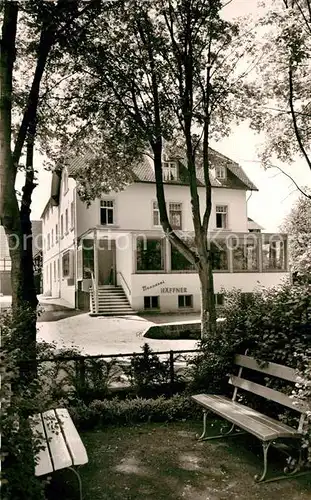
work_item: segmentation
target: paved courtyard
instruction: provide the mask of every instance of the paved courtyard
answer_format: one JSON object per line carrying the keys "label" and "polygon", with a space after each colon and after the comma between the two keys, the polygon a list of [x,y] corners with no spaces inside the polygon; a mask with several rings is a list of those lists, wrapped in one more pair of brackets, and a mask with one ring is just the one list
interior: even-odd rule
{"label": "paved courtyard", "polygon": [[[142,334],[146,329],[154,324],[182,321],[184,322],[198,320],[199,314],[169,315],[159,315],[104,317],[90,317],[88,313],[83,313],[69,308],[59,299],[50,299],[39,295],[42,312],[38,319],[38,340],[44,340],[48,342],[54,342],[58,348],[77,346],[84,355],[129,353],[140,351],[143,344],[147,342],[154,351],[179,350],[195,349],[198,343],[194,340],[161,340],[144,338]],[[10,307],[11,297],[0,297],[0,311]]]}
{"label": "paved courtyard", "polygon": [[[169,321],[169,317],[155,318],[149,319],[137,316],[102,317],[90,317],[88,313],[83,313],[53,321],[54,320],[38,322],[38,340],[43,339],[48,342],[55,342],[58,347],[70,347],[73,345],[77,346],[84,354],[94,355],[95,354],[110,354],[139,352],[146,341],[154,351],[170,350],[191,349],[196,348],[197,342],[194,340],[166,340],[146,339],[142,335],[145,330],[156,322],[165,322],[179,321],[180,317],[171,316]],[[60,311],[52,314],[65,314]],[[185,320],[190,320],[189,316],[185,316]]]}

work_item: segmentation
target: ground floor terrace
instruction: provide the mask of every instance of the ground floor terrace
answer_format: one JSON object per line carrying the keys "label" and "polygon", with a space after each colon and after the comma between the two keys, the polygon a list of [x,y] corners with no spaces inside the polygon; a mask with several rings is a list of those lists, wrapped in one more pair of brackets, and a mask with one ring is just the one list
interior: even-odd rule
{"label": "ground floor terrace", "polygon": [[[90,303],[90,293],[93,292],[93,312],[97,312],[100,290],[116,287],[121,290],[132,309],[136,311],[175,312],[200,311],[200,285],[198,276],[190,262],[173,247],[161,231],[125,232],[95,228],[82,235],[73,247],[62,252],[60,256],[60,265],[59,280],[54,280],[59,295],[76,307],[87,309]],[[209,242],[212,254],[216,303],[222,305],[224,290],[241,289],[243,293],[251,293],[260,286],[269,287],[278,285],[284,280],[289,279],[287,251],[287,236],[280,234],[244,233],[209,233]],[[193,237],[190,233],[182,233],[182,237],[188,240]]]}

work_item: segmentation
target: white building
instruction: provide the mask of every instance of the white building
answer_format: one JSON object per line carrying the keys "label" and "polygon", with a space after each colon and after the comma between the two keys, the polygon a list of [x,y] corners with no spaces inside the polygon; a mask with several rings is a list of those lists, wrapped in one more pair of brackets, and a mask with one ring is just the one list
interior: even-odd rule
{"label": "white building", "polygon": [[[164,312],[177,311],[200,311],[200,290],[198,277],[184,257],[173,248],[165,237],[159,222],[154,175],[152,163],[148,158],[133,170],[133,182],[123,191],[111,193],[95,200],[88,208],[77,195],[75,179],[75,161],[63,168],[61,174],[53,174],[51,196],[42,214],[43,248],[43,290],[45,295],[63,298],[74,307],[88,308],[89,304],[93,313],[117,313],[134,311],[151,310]],[[213,205],[208,231],[214,249],[214,279],[217,302],[221,303],[223,290],[238,288],[250,294],[256,287],[277,285],[288,275],[286,235],[273,235],[249,231],[246,200],[248,191],[257,189],[238,164],[211,149],[211,161],[215,168],[211,170],[212,194]],[[189,189],[185,167],[179,158],[163,163],[167,206],[172,226],[184,236],[193,232]],[[201,209],[203,214],[205,190],[202,170],[197,171]]]}

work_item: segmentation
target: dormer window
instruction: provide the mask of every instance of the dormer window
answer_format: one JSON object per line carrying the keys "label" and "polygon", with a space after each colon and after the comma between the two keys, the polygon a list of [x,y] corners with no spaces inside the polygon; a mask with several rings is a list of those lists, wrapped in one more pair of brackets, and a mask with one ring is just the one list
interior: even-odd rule
{"label": "dormer window", "polygon": [[227,170],[225,166],[224,166],[221,165],[216,167],[215,172],[216,178],[222,180],[226,179],[227,175]]}
{"label": "dormer window", "polygon": [[171,161],[163,161],[162,165],[163,175],[163,181],[174,181],[178,180],[178,171],[177,162]]}

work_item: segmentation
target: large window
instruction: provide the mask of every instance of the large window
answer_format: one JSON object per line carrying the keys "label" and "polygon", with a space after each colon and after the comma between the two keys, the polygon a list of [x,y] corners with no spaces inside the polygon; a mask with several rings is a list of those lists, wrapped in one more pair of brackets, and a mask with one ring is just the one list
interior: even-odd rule
{"label": "large window", "polygon": [[218,179],[226,179],[227,174],[227,170],[225,166],[220,165],[218,166],[217,166],[215,170],[217,180]]}
{"label": "large window", "polygon": [[0,271],[10,271],[11,269],[11,262],[10,258],[1,258],[0,261]]}
{"label": "large window", "polygon": [[60,220],[60,228],[61,238],[65,237],[64,236],[64,228],[63,219],[63,215],[62,213]]}
{"label": "large window", "polygon": [[51,233],[51,245],[53,248],[54,242],[54,231],[52,228]]}
{"label": "large window", "polygon": [[83,279],[90,279],[91,277],[91,273],[94,272],[94,247],[93,240],[83,240]]}
{"label": "large window", "polygon": [[227,245],[225,240],[218,240],[214,242],[212,241],[211,240],[210,246],[212,265],[212,269],[215,270],[228,270],[228,250]]}
{"label": "large window", "polygon": [[173,229],[182,229],[182,204],[180,203],[176,203],[170,202],[169,205],[169,220],[171,225]]}
{"label": "large window", "polygon": [[217,205],[216,208],[216,228],[219,229],[227,229],[228,225],[228,207],[224,205]]}
{"label": "large window", "polygon": [[64,168],[63,175],[63,193],[66,194],[68,190],[68,173],[66,168]]}
{"label": "large window", "polygon": [[101,201],[100,210],[100,220],[102,225],[107,225],[114,224],[114,201],[112,200],[103,200]]}
{"label": "large window", "polygon": [[285,250],[286,242],[280,239],[276,240],[268,236],[263,239],[262,248],[262,253],[263,271],[268,270],[285,270],[286,268]]}
{"label": "large window", "polygon": [[55,243],[59,242],[58,241],[58,236],[59,238],[58,231],[58,224],[56,224],[55,229]]}
{"label": "large window", "polygon": [[171,246],[171,269],[174,271],[195,270],[194,264],[190,263],[186,257],[182,254],[172,245]]}
{"label": "large window", "polygon": [[159,296],[144,296],[144,309],[159,309]]}
{"label": "large window", "polygon": [[162,163],[163,181],[171,181],[178,180],[178,171],[177,162],[173,162],[165,161]]}
{"label": "large window", "polygon": [[160,226],[160,217],[158,205],[157,201],[154,201],[153,204],[153,226]]}
{"label": "large window", "polygon": [[62,274],[64,278],[69,277],[70,273],[70,253],[71,252],[67,251],[62,255]]}
{"label": "large window", "polygon": [[164,256],[163,239],[148,239],[138,238],[136,247],[137,249],[137,271],[159,271],[164,270]]}
{"label": "large window", "polygon": [[233,260],[233,271],[259,271],[258,247],[258,243],[257,239],[251,238],[251,239],[247,238],[242,241],[233,242],[233,248],[232,252]]}
{"label": "large window", "polygon": [[75,221],[74,204],[74,202],[71,202],[70,207],[70,227],[72,231],[74,229]]}
{"label": "large window", "polygon": [[65,233],[67,236],[68,232],[68,226],[69,228],[68,219],[68,209],[66,209],[65,212]]}
{"label": "large window", "polygon": [[193,308],[193,295],[178,295],[178,308]]}

